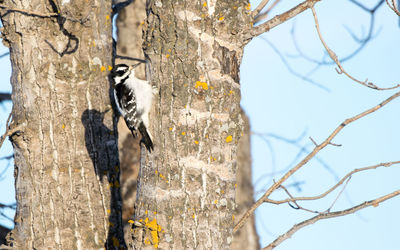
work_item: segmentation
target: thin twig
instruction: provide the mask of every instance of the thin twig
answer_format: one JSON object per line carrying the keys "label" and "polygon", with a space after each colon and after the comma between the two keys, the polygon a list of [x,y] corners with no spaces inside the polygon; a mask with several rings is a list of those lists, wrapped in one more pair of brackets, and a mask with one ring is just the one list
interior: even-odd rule
{"label": "thin twig", "polygon": [[324,212],[326,213],[330,212],[332,208],[336,203],[339,198],[347,186],[347,185],[351,179],[351,176],[349,176],[349,177],[343,186],[342,190],[339,192],[335,199],[332,203],[331,206]]}
{"label": "thin twig", "polygon": [[303,160],[290,170],[267,190],[262,197],[255,202],[246,212],[235,226],[232,232],[236,232],[239,228],[243,226],[245,222],[253,213],[257,207],[259,207],[270,195],[274,191],[285,181],[292,175],[302,167],[309,161],[321,150],[326,147],[339,132],[347,125],[361,118],[378,110],[387,104],[391,101],[400,96],[400,92],[397,92],[379,104],[357,115],[347,119],[343,122],[326,138],[324,142],[323,142],[313,149],[313,151],[308,154]]}
{"label": "thin twig", "polygon": [[397,8],[396,4],[394,0],[392,0],[392,5],[390,4],[388,0],[386,0],[387,5],[399,16],[400,16],[400,12]]}
{"label": "thin twig", "polygon": [[310,136],[309,138],[316,147],[318,146],[318,145],[314,139]]}
{"label": "thin twig", "polygon": [[256,9],[252,11],[252,16],[255,18],[267,4],[268,4],[269,0],[264,0],[255,8]]}
{"label": "thin twig", "polygon": [[266,202],[277,205],[290,202],[296,201],[315,200],[323,198],[333,191],[338,187],[341,185],[354,174],[360,172],[379,168],[380,167],[391,167],[389,166],[400,164],[400,161],[392,161],[394,162],[389,162],[377,164],[375,165],[362,168],[355,169],[344,176],[342,179],[329,189],[323,193],[319,195],[310,197],[296,197],[277,201],[269,199],[266,199]]}
{"label": "thin twig", "polygon": [[266,247],[262,250],[269,250],[274,248],[280,244],[284,241],[290,238],[296,232],[302,228],[312,224],[320,220],[342,216],[354,213],[364,208],[371,206],[377,207],[380,203],[392,198],[400,194],[400,189],[391,193],[373,200],[367,201],[355,206],[348,209],[334,212],[320,214],[309,219],[299,223],[295,225],[289,230],[285,233],[281,235]]}
{"label": "thin twig", "polygon": [[268,17],[268,15],[270,12],[281,0],[275,0],[271,5],[265,12],[261,13],[254,17],[254,22],[255,24],[261,21],[262,21]]}
{"label": "thin twig", "polygon": [[6,129],[5,133],[4,133],[2,137],[1,135],[0,142],[0,149],[5,139],[9,134],[10,130],[9,129],[9,123],[12,116],[12,112],[11,111],[8,117],[5,125]]}
{"label": "thin twig", "polygon": [[311,6],[311,8],[314,18],[316,29],[319,37],[322,43],[332,60],[335,62],[339,69],[336,69],[337,73],[340,74],[344,74],[352,80],[366,87],[378,90],[387,90],[394,89],[400,87],[400,83],[395,86],[387,88],[381,88],[370,82],[369,83],[367,78],[364,82],[359,80],[355,78],[345,71],[343,67],[340,63],[336,54],[328,47],[323,38],[320,31],[318,19],[315,10],[313,6]]}
{"label": "thin twig", "polygon": [[44,13],[38,12],[22,9],[12,7],[1,4],[0,3],[0,8],[15,12],[19,12],[19,13],[31,15],[46,18],[59,16],[59,13]]}
{"label": "thin twig", "polygon": [[295,207],[288,202],[289,206],[290,206],[295,209],[299,209],[309,212],[314,213],[318,213],[318,211],[314,211],[309,209],[307,209],[299,205],[292,195],[290,193],[285,186],[281,185],[280,188],[284,189],[284,190],[289,197],[293,200],[292,202],[297,206]]}
{"label": "thin twig", "polygon": [[264,23],[251,29],[249,33],[244,35],[244,39],[245,41],[253,38],[260,35],[281,24],[294,17],[308,9],[312,7],[313,5],[322,0],[307,0],[289,10],[282,14],[276,16]]}

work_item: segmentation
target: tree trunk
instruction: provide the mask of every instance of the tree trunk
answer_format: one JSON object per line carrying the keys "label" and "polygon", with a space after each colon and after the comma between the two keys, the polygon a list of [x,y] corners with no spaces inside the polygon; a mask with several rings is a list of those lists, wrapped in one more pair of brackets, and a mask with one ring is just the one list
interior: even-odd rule
{"label": "tree trunk", "polygon": [[139,249],[157,247],[168,249],[194,248],[203,249],[227,249],[232,241],[233,213],[235,209],[235,190],[238,143],[243,131],[243,121],[240,110],[239,66],[242,58],[244,45],[239,34],[250,25],[249,4],[246,0],[236,1],[225,0],[213,1],[171,1],[149,1],[147,18],[144,30],[144,48],[148,63],[148,78],[159,90],[150,118],[150,128],[155,144],[154,152],[150,154],[143,150],[135,213],[135,221],[133,233],[134,243],[130,246]]}
{"label": "tree trunk", "polygon": [[[238,221],[247,210],[254,203],[253,196],[252,173],[252,166],[250,140],[250,129],[249,120],[243,111],[242,116],[245,122],[244,133],[239,142],[238,149],[238,164],[237,175],[236,200],[235,223],[239,222]],[[252,215],[245,225],[234,234],[233,240],[230,250],[256,250],[260,249],[259,240],[256,230],[255,225],[254,215]]]}
{"label": "tree trunk", "polygon": [[[124,119],[121,118],[118,123],[119,141],[119,151],[121,170],[121,189],[123,204],[123,211],[122,216],[124,225],[125,239],[129,240],[131,224],[127,222],[133,218],[134,209],[134,205],[136,197],[137,180],[140,164],[140,154],[139,137],[134,138],[125,123]],[[142,47],[143,40],[142,37],[142,29],[146,14],[145,7],[145,0],[135,0],[119,12],[116,24],[117,26],[117,54],[116,63],[125,63],[130,65],[138,62],[131,59],[124,59],[120,57],[127,57],[140,59],[144,59]],[[136,76],[145,80],[145,63],[135,69]]]}
{"label": "tree trunk", "polygon": [[[117,139],[116,124],[110,104],[108,74],[112,63],[111,16],[111,1],[89,0],[62,1],[32,0],[21,0],[17,1],[4,1],[4,5],[28,11],[16,11],[2,10],[2,14],[4,42],[10,47],[10,56],[13,70],[11,81],[13,89],[13,118],[12,129],[17,130],[11,137],[14,149],[15,161],[15,179],[17,207],[14,229],[10,238],[12,246],[18,249],[98,249],[104,247],[123,246],[124,242],[121,228]],[[40,16],[34,13],[58,13],[58,16],[48,17]]]}

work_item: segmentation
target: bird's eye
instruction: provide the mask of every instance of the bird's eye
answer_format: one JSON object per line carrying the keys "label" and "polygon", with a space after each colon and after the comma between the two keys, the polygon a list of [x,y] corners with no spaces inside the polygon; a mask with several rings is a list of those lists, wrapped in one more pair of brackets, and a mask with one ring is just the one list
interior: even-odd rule
{"label": "bird's eye", "polygon": [[126,73],[126,70],[118,70],[115,72],[117,74],[115,75],[122,76]]}

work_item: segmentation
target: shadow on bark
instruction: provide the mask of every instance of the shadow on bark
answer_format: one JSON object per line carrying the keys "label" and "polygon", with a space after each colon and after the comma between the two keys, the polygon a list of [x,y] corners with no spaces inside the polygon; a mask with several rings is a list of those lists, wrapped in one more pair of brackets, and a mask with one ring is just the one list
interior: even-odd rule
{"label": "shadow on bark", "polygon": [[117,142],[113,131],[108,128],[103,122],[105,113],[88,109],[83,112],[81,120],[83,125],[85,128],[85,141],[86,147],[93,164],[95,173],[103,183],[107,179],[109,185],[110,195],[109,222],[109,228],[107,237],[107,241],[105,244],[105,249],[126,249],[126,246],[123,235],[123,230],[121,212],[121,205],[122,205],[120,189],[120,174],[118,156]]}

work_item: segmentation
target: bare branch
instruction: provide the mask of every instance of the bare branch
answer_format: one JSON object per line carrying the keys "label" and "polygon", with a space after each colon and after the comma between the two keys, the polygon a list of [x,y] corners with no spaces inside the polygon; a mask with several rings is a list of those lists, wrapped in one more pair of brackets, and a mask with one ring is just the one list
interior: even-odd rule
{"label": "bare branch", "polygon": [[289,230],[285,233],[281,235],[266,247],[262,250],[269,250],[274,248],[292,236],[296,232],[302,228],[312,224],[320,220],[342,216],[354,213],[364,208],[371,206],[377,207],[380,203],[392,198],[400,194],[400,189],[391,193],[373,200],[367,201],[355,206],[348,209],[334,212],[326,213],[322,213],[309,219],[299,223],[295,225]]}
{"label": "bare branch", "polygon": [[0,102],[4,101],[11,100],[11,94],[9,93],[0,93]]}
{"label": "bare branch", "polygon": [[280,1],[281,0],[275,0],[271,5],[265,12],[261,13],[254,17],[254,24],[256,24],[262,21],[267,18],[269,13]]}
{"label": "bare branch", "polygon": [[332,208],[336,203],[339,198],[347,186],[347,185],[351,179],[351,176],[349,176],[349,177],[343,186],[342,190],[338,193],[335,199],[332,203],[330,207],[325,211],[325,213],[330,212]]}
{"label": "bare branch", "polygon": [[366,87],[378,90],[387,90],[394,89],[400,87],[400,83],[395,86],[387,88],[381,88],[370,82],[369,83],[367,78],[364,82],[359,80],[355,78],[345,71],[343,67],[340,63],[336,54],[328,47],[323,38],[320,31],[318,19],[315,10],[313,6],[311,6],[311,9],[314,17],[316,29],[319,37],[322,43],[332,60],[335,62],[339,69],[336,69],[337,73],[340,74],[344,73],[344,74],[352,80]]}
{"label": "bare branch", "polygon": [[[346,25],[345,28],[349,33],[353,40],[360,45],[349,54],[343,57],[338,60],[342,63],[352,58],[356,55],[363,49],[364,49],[369,42],[377,35],[374,35],[375,18],[376,11],[384,4],[384,0],[380,0],[376,5],[371,8],[367,8],[367,7],[355,1],[350,1],[364,11],[369,13],[370,16],[368,32],[367,34],[361,37],[356,36]],[[295,36],[294,24],[291,33],[292,39],[296,49],[300,56],[306,60],[316,64],[320,66],[323,65],[328,65],[337,64],[331,60],[328,61],[323,58],[322,60],[319,60],[309,57],[303,53],[299,45]],[[324,53],[324,57],[328,54]],[[296,56],[291,56],[294,57]]]}
{"label": "bare branch", "polygon": [[72,17],[64,16],[63,16],[61,12],[55,13],[57,12],[49,13],[45,13],[28,10],[17,8],[11,7],[6,5],[0,4],[0,8],[3,9],[4,9],[10,12],[17,12],[26,15],[39,17],[44,18],[62,17],[65,18],[67,20],[74,22],[78,22],[82,24],[83,24],[88,20],[88,16],[84,17],[86,18],[77,19]]}
{"label": "bare branch", "polygon": [[285,181],[309,161],[321,150],[326,147],[339,132],[347,125],[363,117],[376,111],[384,106],[393,100],[400,96],[400,92],[397,92],[379,104],[357,115],[347,119],[343,122],[326,138],[324,142],[315,147],[312,152],[309,153],[303,160],[290,170],[266,191],[263,196],[254,203],[242,217],[239,221],[234,227],[233,232],[236,232],[239,228],[243,226],[245,222],[255,210],[258,207],[264,202],[266,201],[272,192],[273,192]]}
{"label": "bare branch", "polygon": [[4,133],[2,137],[1,135],[0,142],[0,149],[6,137],[10,134],[9,125],[10,120],[12,116],[12,113],[10,113],[8,117],[5,125],[6,129],[5,133]]}
{"label": "bare branch", "polygon": [[353,174],[360,172],[379,168],[380,167],[391,167],[389,166],[400,164],[400,161],[392,161],[394,162],[389,162],[377,164],[375,165],[362,168],[355,169],[344,176],[342,179],[329,189],[323,193],[319,195],[310,197],[294,197],[278,201],[273,200],[269,199],[266,199],[266,202],[277,205],[290,202],[298,201],[315,200],[323,198],[345,182],[348,178],[349,180]]}
{"label": "bare branch", "polygon": [[8,10],[8,11],[17,12],[24,14],[40,17],[44,18],[55,17],[59,16],[59,13],[44,13],[27,10],[23,9],[15,8],[1,4],[0,3],[0,8]]}
{"label": "bare branch", "polygon": [[251,29],[249,33],[244,36],[244,40],[248,40],[252,38],[260,35],[279,25],[310,8],[317,2],[322,1],[320,0],[307,0],[303,2],[284,13],[276,16],[264,23]]}
{"label": "bare branch", "polygon": [[398,6],[396,6],[396,4],[394,0],[392,0],[392,5],[390,4],[388,0],[386,0],[387,5],[399,16],[400,16],[400,11],[398,10]]}
{"label": "bare branch", "polygon": [[268,4],[269,0],[264,0],[254,9],[256,10],[252,11],[252,16],[255,18],[267,4]]}

